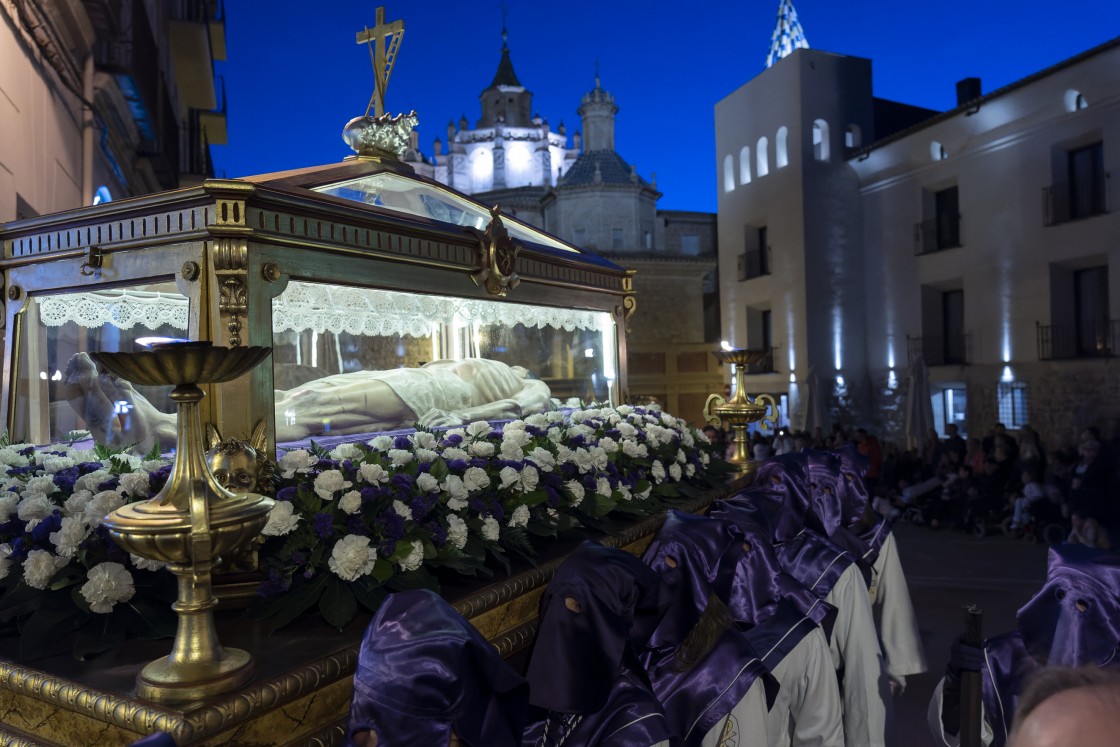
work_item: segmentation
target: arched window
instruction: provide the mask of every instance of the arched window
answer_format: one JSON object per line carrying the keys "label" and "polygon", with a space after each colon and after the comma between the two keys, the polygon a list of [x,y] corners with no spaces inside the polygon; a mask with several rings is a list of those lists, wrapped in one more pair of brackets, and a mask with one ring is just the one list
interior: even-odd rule
{"label": "arched window", "polygon": [[775,162],[776,168],[780,169],[788,165],[788,153],[787,149],[788,129],[786,126],[781,126],[777,131],[775,145]]}
{"label": "arched window", "polygon": [[829,127],[828,123],[822,119],[816,119],[813,123],[813,149],[815,160],[826,161],[830,161],[830,150]]}
{"label": "arched window", "polygon": [[769,171],[768,140],[765,136],[759,138],[757,143],[756,158],[756,174],[760,177],[768,175]]}
{"label": "arched window", "polygon": [[735,181],[734,160],[731,154],[725,155],[723,166],[723,188],[725,193],[733,191],[735,187]]}
{"label": "arched window", "polygon": [[98,187],[94,194],[91,205],[97,205],[111,202],[113,198],[107,186],[103,185]]}
{"label": "arched window", "polygon": [[743,146],[739,155],[739,184],[747,184],[751,182],[751,166],[750,161],[751,155],[749,146]]}
{"label": "arched window", "polygon": [[492,189],[494,166],[492,151],[487,147],[481,147],[474,150],[470,157],[473,188],[472,192],[488,191]]}
{"label": "arched window", "polygon": [[850,148],[859,148],[862,144],[861,130],[859,126],[854,124],[849,124],[845,132],[845,147]]}
{"label": "arched window", "polygon": [[1065,92],[1064,98],[1065,108],[1067,112],[1075,112],[1087,108],[1088,104],[1084,96],[1078,90],[1070,89]]}
{"label": "arched window", "polygon": [[939,141],[932,141],[930,145],[930,151],[931,159],[935,161],[944,160],[948,158],[948,152]]}

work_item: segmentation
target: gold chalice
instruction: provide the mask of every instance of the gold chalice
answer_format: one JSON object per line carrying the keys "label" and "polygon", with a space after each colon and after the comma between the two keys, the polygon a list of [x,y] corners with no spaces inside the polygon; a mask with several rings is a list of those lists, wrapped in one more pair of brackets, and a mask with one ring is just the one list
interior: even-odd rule
{"label": "gold chalice", "polygon": [[[745,393],[745,367],[763,359],[771,351],[763,349],[731,349],[717,351],[713,353],[720,362],[734,365],[735,384],[733,396],[729,400],[718,394],[711,394],[706,401],[703,414],[707,421],[719,428],[725,422],[731,427],[734,452],[728,461],[745,473],[752,473],[757,467],[757,462],[753,461],[747,449],[747,428],[750,423],[762,421],[775,428],[778,411],[777,402],[768,394],[761,394],[752,399]],[[766,414],[768,406],[771,414],[768,419]]]}
{"label": "gold chalice", "polygon": [[124,379],[143,385],[175,385],[170,397],[178,404],[177,450],[171,474],[161,493],[147,501],[129,504],[109,514],[104,521],[114,541],[130,553],[166,563],[178,580],[178,600],[172,605],[178,616],[178,627],[171,654],[148,663],[137,677],[137,695],[148,700],[179,703],[201,700],[238,687],[253,677],[254,665],[249,652],[220,646],[212,614],[217,602],[212,593],[211,572],[216,557],[230,555],[259,534],[275,501],[254,493],[230,493],[216,481],[207,463],[200,422],[199,403],[205,395],[198,383],[219,383],[235,379],[255,367],[272,352],[268,347],[216,347],[207,342],[177,342],[154,346],[150,351],[131,353],[91,353],[99,366]]}

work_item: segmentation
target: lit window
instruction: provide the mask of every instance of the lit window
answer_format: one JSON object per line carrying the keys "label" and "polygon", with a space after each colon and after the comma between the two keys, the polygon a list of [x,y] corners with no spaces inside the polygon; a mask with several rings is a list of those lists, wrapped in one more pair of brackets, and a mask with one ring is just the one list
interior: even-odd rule
{"label": "lit window", "polygon": [[788,127],[782,126],[777,130],[775,147],[776,151],[775,162],[778,169],[788,166],[788,153],[787,149],[788,131]]}
{"label": "lit window", "polygon": [[1073,112],[1085,109],[1089,106],[1084,96],[1078,90],[1070,89],[1065,92],[1064,99],[1065,108],[1067,112]]}
{"label": "lit window", "polygon": [[102,185],[97,188],[92,200],[92,205],[96,205],[112,202],[112,196],[107,186]]}
{"label": "lit window", "polygon": [[862,143],[861,131],[858,125],[850,124],[845,131],[845,147],[852,148],[857,148],[861,147]]}
{"label": "lit window", "polygon": [[769,171],[768,144],[768,139],[764,136],[757,141],[756,162],[756,172],[759,177],[768,175]]}
{"label": "lit window", "polygon": [[733,191],[735,187],[734,158],[730,155],[727,155],[724,160],[723,171],[723,185],[725,193]]}
{"label": "lit window", "polygon": [[930,145],[930,151],[931,159],[935,161],[945,160],[948,156],[948,152],[939,141],[932,141]]}
{"label": "lit window", "polygon": [[739,184],[746,184],[750,183],[751,179],[750,160],[751,154],[749,146],[745,146],[740,150],[739,161]]}
{"label": "lit window", "polygon": [[829,125],[824,119],[818,119],[813,121],[813,144],[814,156],[817,160],[824,161],[830,161],[830,148]]}
{"label": "lit window", "polygon": [[1029,423],[1028,415],[1029,405],[1029,390],[1027,382],[1017,381],[1001,381],[998,385],[998,401],[999,421],[1003,423],[1010,429],[1015,430]]}

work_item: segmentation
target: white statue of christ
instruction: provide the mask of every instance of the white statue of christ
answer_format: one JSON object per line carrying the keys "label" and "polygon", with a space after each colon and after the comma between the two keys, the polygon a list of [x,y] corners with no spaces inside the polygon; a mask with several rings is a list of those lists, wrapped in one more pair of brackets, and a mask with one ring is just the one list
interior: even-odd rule
{"label": "white statue of christ", "polygon": [[[381,431],[418,426],[424,428],[457,425],[473,421],[518,418],[552,409],[551,391],[546,383],[532,378],[525,368],[489,359],[474,358],[457,361],[445,360],[429,362],[421,367],[341,373],[323,377],[275,395],[275,423],[278,443],[324,434],[339,435]],[[69,360],[65,375],[67,399],[98,443],[117,446],[136,443],[145,449],[158,442],[162,450],[173,447],[176,439],[176,415],[161,412],[126,381],[107,373],[99,373],[90,356],[79,352]],[[121,401],[127,404],[127,428],[119,412]]]}

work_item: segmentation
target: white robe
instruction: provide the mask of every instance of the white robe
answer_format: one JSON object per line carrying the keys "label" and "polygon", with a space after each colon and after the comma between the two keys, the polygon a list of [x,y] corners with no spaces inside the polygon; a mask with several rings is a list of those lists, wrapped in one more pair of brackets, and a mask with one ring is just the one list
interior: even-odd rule
{"label": "white robe", "polygon": [[[959,747],[960,741],[959,735],[950,735],[945,732],[942,722],[943,690],[944,677],[935,688],[927,713],[927,720],[936,743],[940,747]],[[986,708],[981,703],[981,739],[984,746],[990,745],[994,740],[994,733],[988,721]]]}
{"label": "white robe", "polygon": [[888,674],[904,687],[906,676],[927,671],[927,664],[913,607],[911,601],[905,576],[899,557],[894,535],[890,532],[884,541],[873,567],[873,576],[869,595],[872,605],[880,608],[880,636]]}
{"label": "white robe", "polygon": [[800,641],[772,670],[781,687],[768,717],[769,747],[843,747],[844,739],[841,698],[827,639],[822,629],[817,627]]}
{"label": "white robe", "polygon": [[767,700],[764,681],[759,677],[751,686],[731,712],[717,723],[706,733],[702,742],[702,747],[758,747],[768,744],[767,711]]}
{"label": "white robe", "polygon": [[837,608],[837,617],[833,627],[830,645],[835,670],[843,670],[842,692],[845,744],[849,747],[885,747],[886,722],[891,705],[888,682],[879,641],[877,636],[867,587],[857,565],[853,563],[842,574],[824,600]]}

